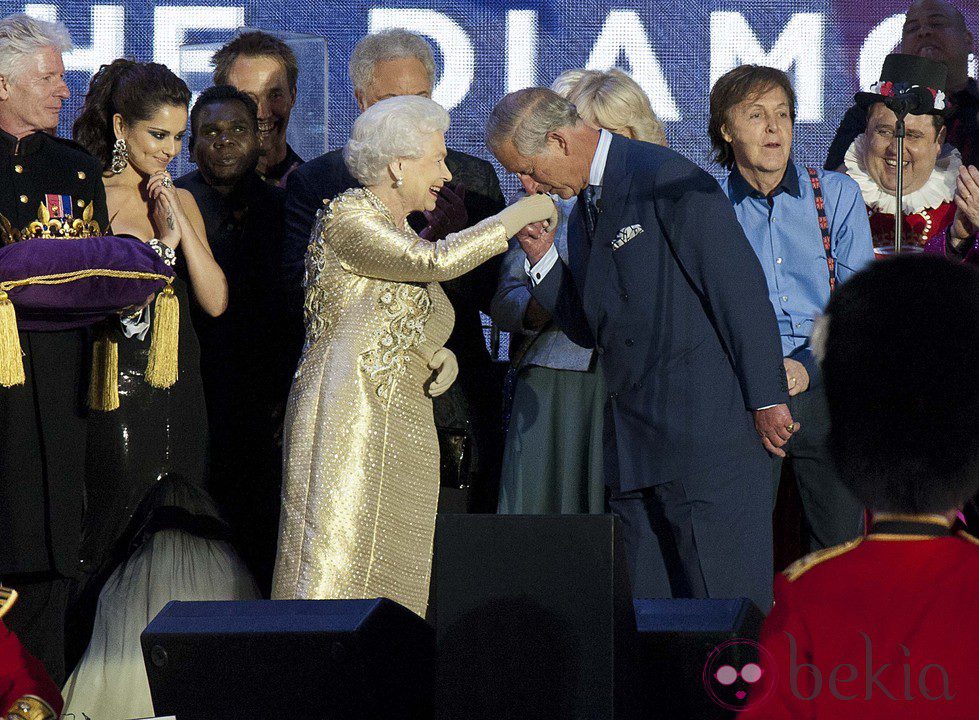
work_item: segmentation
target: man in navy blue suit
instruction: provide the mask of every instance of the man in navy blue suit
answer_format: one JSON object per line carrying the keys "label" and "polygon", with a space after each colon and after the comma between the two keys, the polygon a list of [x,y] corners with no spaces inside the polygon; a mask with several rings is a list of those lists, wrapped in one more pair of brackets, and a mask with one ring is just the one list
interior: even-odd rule
{"label": "man in navy blue suit", "polygon": [[767,452],[777,455],[798,426],[788,410],[786,381],[777,326],[764,275],[728,201],[715,180],[674,151],[593,129],[581,120],[573,105],[548,89],[532,88],[509,94],[491,112],[486,141],[502,165],[542,191],[579,199],[569,221],[569,264],[565,265],[554,250],[551,236],[539,227],[528,227],[517,236],[526,253],[533,295],[575,343],[596,348],[608,386],[605,420],[606,481],[612,511],[622,519],[635,597],[749,597],[766,613],[772,600],[771,468]]}

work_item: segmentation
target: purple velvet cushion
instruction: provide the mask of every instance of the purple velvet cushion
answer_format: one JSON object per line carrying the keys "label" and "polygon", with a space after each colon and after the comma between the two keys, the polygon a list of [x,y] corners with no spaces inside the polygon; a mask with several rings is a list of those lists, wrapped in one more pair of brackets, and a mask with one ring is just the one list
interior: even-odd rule
{"label": "purple velvet cushion", "polygon": [[[16,310],[19,328],[23,330],[55,331],[90,325],[125,308],[142,305],[166,284],[163,279],[130,279],[99,275],[56,285],[25,284],[6,291]],[[28,239],[0,248],[0,283],[27,278],[88,270],[122,270],[156,274],[172,278],[174,273],[150,246],[131,238],[107,236],[76,239]]]}

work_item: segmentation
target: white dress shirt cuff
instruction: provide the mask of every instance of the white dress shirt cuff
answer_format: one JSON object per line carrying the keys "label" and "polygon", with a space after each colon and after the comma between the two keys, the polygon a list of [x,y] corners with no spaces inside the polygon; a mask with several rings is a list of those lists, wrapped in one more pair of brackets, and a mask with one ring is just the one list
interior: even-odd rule
{"label": "white dress shirt cuff", "polygon": [[529,260],[525,260],[525,270],[530,278],[532,286],[540,284],[559,259],[559,255],[553,243],[545,254],[532,268],[530,265]]}

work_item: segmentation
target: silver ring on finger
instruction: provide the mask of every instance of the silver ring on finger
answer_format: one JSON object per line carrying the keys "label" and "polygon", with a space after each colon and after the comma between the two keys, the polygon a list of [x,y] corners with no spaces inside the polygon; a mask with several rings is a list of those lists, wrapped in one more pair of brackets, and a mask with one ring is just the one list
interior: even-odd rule
{"label": "silver ring on finger", "polygon": [[175,186],[172,177],[168,174],[164,174],[161,180],[161,185],[166,188],[171,189]]}

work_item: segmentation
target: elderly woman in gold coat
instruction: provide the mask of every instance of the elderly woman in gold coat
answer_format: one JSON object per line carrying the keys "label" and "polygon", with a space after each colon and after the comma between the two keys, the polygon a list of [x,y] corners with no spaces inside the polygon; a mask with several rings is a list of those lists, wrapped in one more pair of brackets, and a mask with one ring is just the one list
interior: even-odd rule
{"label": "elderly woman in gold coat", "polygon": [[406,96],[380,101],[357,119],[343,156],[348,167],[364,188],[345,191],[320,211],[306,258],[306,344],[289,398],[285,428],[285,475],[273,598],[391,598],[424,617],[427,604],[439,479],[439,453],[430,398],[447,390],[457,375],[456,359],[444,346],[454,322],[454,312],[438,283],[461,275],[508,248],[508,238],[528,223],[556,219],[552,200],[542,195],[524,199],[475,226],[434,243],[417,237],[405,220],[411,211],[433,210],[440,187],[452,178],[444,163],[448,114],[435,103],[422,97]]}

